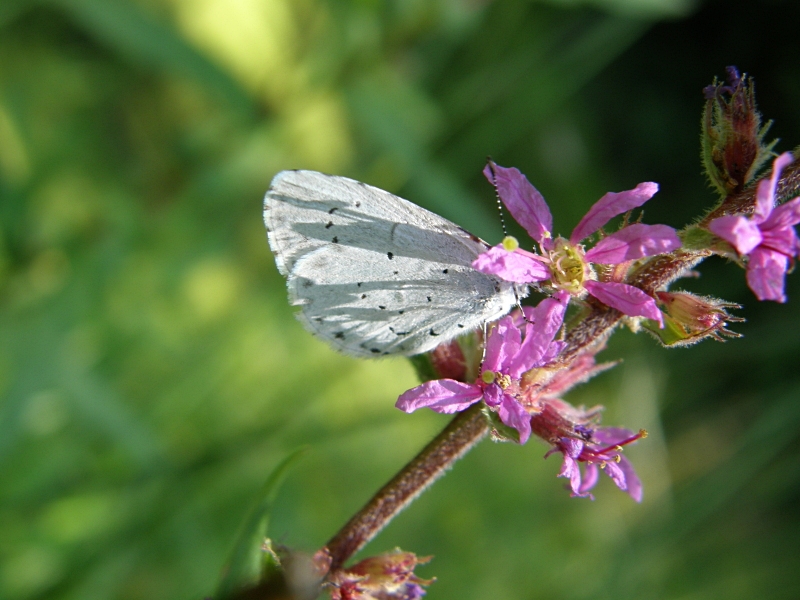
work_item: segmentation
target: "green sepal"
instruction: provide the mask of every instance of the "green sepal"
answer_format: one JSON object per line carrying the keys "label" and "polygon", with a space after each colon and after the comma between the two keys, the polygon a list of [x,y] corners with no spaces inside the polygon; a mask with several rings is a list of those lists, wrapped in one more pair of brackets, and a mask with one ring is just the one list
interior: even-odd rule
{"label": "green sepal", "polygon": [[307,449],[301,448],[291,453],[277,465],[268,478],[259,494],[260,499],[246,519],[238,535],[229,559],[224,569],[222,578],[213,597],[216,600],[225,600],[243,588],[266,583],[271,579],[282,577],[282,572],[275,558],[274,552],[266,551],[264,547],[270,513],[277,493],[290,468]]}
{"label": "green sepal", "polygon": [[684,344],[692,337],[677,321],[665,313],[662,313],[664,321],[664,328],[659,328],[657,321],[646,319],[642,319],[641,326],[655,336],[666,347],[676,346]]}
{"label": "green sepal", "polygon": [[682,244],[682,249],[689,251],[700,251],[710,249],[720,240],[714,235],[708,231],[695,225],[692,225],[679,232],[679,237]]}
{"label": "green sepal", "polygon": [[508,426],[502,422],[498,414],[483,403],[482,412],[486,417],[491,428],[491,432],[492,440],[498,442],[513,442],[520,443],[519,432],[514,428]]}

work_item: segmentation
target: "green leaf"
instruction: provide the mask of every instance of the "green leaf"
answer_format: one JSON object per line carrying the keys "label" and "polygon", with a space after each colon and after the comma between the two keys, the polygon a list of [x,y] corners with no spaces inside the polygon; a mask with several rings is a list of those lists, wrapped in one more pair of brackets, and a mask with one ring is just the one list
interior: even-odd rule
{"label": "green leaf", "polygon": [[262,547],[266,534],[270,514],[274,500],[281,485],[290,468],[307,450],[304,446],[289,454],[273,471],[267,480],[259,495],[261,499],[248,516],[234,546],[222,578],[214,596],[215,600],[221,600],[230,596],[241,588],[258,583],[263,573],[277,573],[272,569],[265,568]]}

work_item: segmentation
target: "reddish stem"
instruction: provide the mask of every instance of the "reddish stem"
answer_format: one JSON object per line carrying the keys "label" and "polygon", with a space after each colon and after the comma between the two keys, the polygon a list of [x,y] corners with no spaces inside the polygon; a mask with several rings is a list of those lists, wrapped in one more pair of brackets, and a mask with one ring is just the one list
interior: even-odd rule
{"label": "reddish stem", "polygon": [[458,414],[443,431],[439,434],[365,505],[327,544],[332,559],[331,570],[339,568],[375,536],[397,514],[428,486],[441,476],[445,471],[488,433],[487,420],[481,412],[480,405],[474,406]]}

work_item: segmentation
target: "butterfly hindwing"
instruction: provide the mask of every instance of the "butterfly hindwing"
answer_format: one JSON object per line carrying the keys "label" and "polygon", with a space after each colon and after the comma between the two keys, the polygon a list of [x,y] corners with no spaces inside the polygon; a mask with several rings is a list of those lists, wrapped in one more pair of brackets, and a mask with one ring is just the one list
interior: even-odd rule
{"label": "butterfly hindwing", "polygon": [[357,356],[410,355],[421,353],[503,315],[517,302],[513,285],[473,269],[470,264],[488,245],[448,220],[383,190],[343,177],[331,176],[311,171],[283,171],[276,176],[264,200],[264,216],[270,244],[280,271],[286,277],[291,303],[300,306],[300,319],[309,330],[343,352]]}

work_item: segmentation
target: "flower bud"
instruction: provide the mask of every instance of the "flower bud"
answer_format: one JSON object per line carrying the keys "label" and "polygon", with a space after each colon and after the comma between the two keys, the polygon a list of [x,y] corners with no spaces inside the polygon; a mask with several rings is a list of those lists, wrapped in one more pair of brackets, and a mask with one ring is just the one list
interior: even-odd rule
{"label": "flower bud", "polygon": [[771,123],[761,126],[761,116],[756,107],[752,78],[739,74],[735,67],[727,67],[728,81],[727,85],[717,81],[704,89],[706,100],[703,121],[702,143],[704,167],[710,180],[723,196],[741,191],[753,178],[758,169],[769,157],[775,141],[765,145],[763,139]]}
{"label": "flower bud", "polygon": [[418,558],[414,553],[396,550],[365,559],[350,568],[336,570],[328,576],[328,584],[332,600],[417,600],[426,594],[422,586],[430,585],[434,580],[422,580],[413,573],[416,565],[427,563],[431,557]]}
{"label": "flower bud", "polygon": [[656,292],[656,296],[665,307],[667,316],[665,329],[660,333],[652,329],[666,346],[677,346],[693,344],[707,337],[711,337],[719,341],[725,341],[723,336],[730,337],[741,337],[741,335],[726,329],[727,322],[740,322],[744,319],[730,315],[725,308],[741,308],[737,304],[725,302],[711,298],[698,296],[684,292]]}

